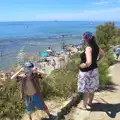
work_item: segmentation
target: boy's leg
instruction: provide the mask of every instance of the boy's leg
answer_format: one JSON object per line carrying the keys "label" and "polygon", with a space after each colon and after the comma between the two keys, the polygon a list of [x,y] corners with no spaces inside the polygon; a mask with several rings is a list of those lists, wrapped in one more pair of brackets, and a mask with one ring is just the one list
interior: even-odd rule
{"label": "boy's leg", "polygon": [[43,109],[49,117],[50,118],[54,118],[56,117],[51,114],[50,113],[48,108],[44,102],[44,100],[42,104]]}
{"label": "boy's leg", "polygon": [[31,112],[29,115],[28,113],[29,120],[32,120]]}
{"label": "boy's leg", "polygon": [[34,105],[35,106],[40,110],[44,110],[49,117],[51,118],[52,116],[50,113],[48,108],[44,102],[42,97],[41,92],[40,94],[36,94],[34,97],[34,103],[33,101]]}
{"label": "boy's leg", "polygon": [[32,118],[31,114],[33,109],[32,100],[31,101],[30,97],[26,96],[26,103],[27,115],[28,113],[29,120],[32,120]]}

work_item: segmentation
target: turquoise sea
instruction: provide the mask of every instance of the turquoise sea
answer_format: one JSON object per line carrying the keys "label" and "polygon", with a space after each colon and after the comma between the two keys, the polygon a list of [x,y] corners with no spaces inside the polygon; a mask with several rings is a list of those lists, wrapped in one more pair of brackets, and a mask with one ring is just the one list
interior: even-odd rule
{"label": "turquoise sea", "polygon": [[[42,52],[49,46],[53,47],[56,51],[60,51],[61,49],[61,45],[63,41],[67,44],[76,44],[80,42],[82,33],[86,31],[90,31],[95,33],[96,29],[96,25],[97,26],[101,24],[104,24],[104,21],[48,21],[44,22],[40,21],[35,21],[31,22],[0,22],[0,55],[1,53],[3,54],[16,53],[16,54],[12,55],[8,55],[6,56],[0,57],[0,69],[8,68],[12,66],[16,61],[17,52],[19,52],[22,47],[24,46],[24,51],[28,53],[33,53]],[[119,27],[120,27],[120,22],[116,22],[116,26]]]}

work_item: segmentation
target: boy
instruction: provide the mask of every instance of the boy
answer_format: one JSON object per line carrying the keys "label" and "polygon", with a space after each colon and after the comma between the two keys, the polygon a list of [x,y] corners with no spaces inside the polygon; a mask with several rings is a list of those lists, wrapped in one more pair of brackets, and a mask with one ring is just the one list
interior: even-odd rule
{"label": "boy", "polygon": [[[50,113],[48,109],[43,100],[40,87],[39,78],[41,78],[41,73],[44,74],[44,72],[35,68],[34,69],[34,64],[30,62],[25,62],[24,64],[24,68],[25,69],[22,68],[15,74],[10,78],[12,79],[17,78],[17,81],[21,82],[20,83],[21,92],[21,96],[22,98],[24,93],[26,100],[25,100],[26,102],[26,107],[28,115],[30,120],[32,120],[31,114],[33,109],[36,107],[41,110],[44,110],[47,114],[50,117],[48,118],[53,118],[55,117],[51,114]],[[24,72],[24,74],[20,74],[19,76],[19,73],[23,71],[24,70]]]}

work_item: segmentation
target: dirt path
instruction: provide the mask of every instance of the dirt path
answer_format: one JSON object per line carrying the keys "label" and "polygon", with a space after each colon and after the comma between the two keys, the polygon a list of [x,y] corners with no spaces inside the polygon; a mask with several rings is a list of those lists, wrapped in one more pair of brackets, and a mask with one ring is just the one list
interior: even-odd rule
{"label": "dirt path", "polygon": [[110,70],[111,70],[112,80],[115,85],[111,86],[108,90],[104,90],[100,92],[97,92],[95,95],[95,99],[96,99],[100,102],[98,103],[93,104],[92,109],[93,110],[89,111],[81,110],[77,108],[73,108],[69,115],[66,116],[66,120],[120,120],[120,63],[118,63],[113,66],[112,66]]}
{"label": "dirt path", "polygon": [[[52,101],[47,101],[45,102],[47,105],[51,113],[55,115],[55,117],[60,110],[62,103],[61,101],[57,100],[50,100]],[[48,117],[46,113],[40,110],[35,111],[37,112],[33,112],[32,116],[32,120],[49,120]],[[25,114],[21,120],[29,120],[27,115]]]}

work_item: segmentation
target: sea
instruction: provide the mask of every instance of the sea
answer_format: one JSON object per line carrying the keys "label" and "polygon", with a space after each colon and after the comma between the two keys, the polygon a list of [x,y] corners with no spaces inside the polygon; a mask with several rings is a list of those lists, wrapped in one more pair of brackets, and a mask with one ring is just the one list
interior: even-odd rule
{"label": "sea", "polygon": [[[4,70],[14,66],[17,62],[19,52],[23,49],[24,53],[32,53],[36,54],[40,52],[45,52],[45,51],[49,46],[53,48],[56,51],[62,51],[62,50],[61,46],[63,42],[68,45],[69,44],[79,44],[81,41],[81,37],[82,33],[86,31],[90,31],[94,33],[96,32],[96,27],[105,23],[105,21],[27,21],[23,22],[0,22],[0,70]],[[120,27],[120,22],[115,22],[117,27]]]}

